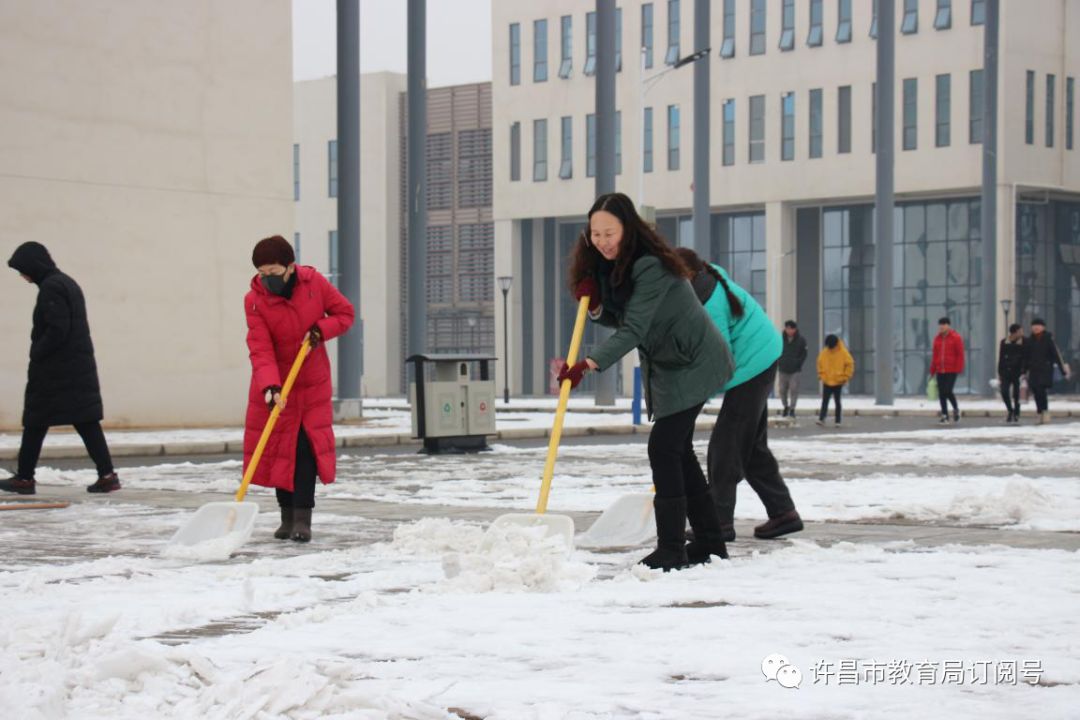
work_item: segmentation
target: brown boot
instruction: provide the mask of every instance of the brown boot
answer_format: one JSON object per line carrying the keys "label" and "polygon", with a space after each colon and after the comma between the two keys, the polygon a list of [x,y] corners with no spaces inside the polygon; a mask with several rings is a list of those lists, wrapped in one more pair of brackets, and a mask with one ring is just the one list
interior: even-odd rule
{"label": "brown boot", "polygon": [[34,480],[26,480],[16,475],[0,482],[0,491],[9,492],[25,495],[31,495],[36,494],[36,484]]}
{"label": "brown boot", "polygon": [[755,527],[754,534],[756,538],[763,539],[770,539],[791,533],[801,531],[804,527],[800,517],[796,510],[792,510],[772,518],[763,524]]}
{"label": "brown boot", "polygon": [[294,512],[292,507],[288,507],[280,506],[281,524],[278,529],[274,531],[274,538],[281,540],[285,540],[291,538],[294,520]]}
{"label": "brown boot", "polygon": [[95,483],[87,487],[87,491],[91,493],[108,493],[122,489],[121,485],[115,472],[98,479]]}
{"label": "brown boot", "polygon": [[293,522],[291,539],[296,542],[309,542],[311,539],[311,528],[312,508],[293,508]]}

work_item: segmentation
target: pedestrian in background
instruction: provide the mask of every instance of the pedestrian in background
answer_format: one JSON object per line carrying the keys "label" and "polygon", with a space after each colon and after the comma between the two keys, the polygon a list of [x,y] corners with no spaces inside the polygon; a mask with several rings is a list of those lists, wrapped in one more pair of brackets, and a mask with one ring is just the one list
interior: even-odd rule
{"label": "pedestrian in background", "polygon": [[1039,425],[1050,422],[1050,414],[1048,406],[1048,391],[1054,382],[1054,367],[1058,368],[1065,379],[1071,378],[1070,368],[1064,361],[1043,319],[1037,317],[1031,321],[1031,335],[1027,342],[1025,361],[1029,387],[1035,399]]}
{"label": "pedestrian in background", "polygon": [[840,427],[842,423],[842,411],[841,396],[843,388],[854,374],[854,360],[844,343],[834,334],[828,334],[825,339],[825,343],[817,358],[817,368],[818,376],[823,386],[821,407],[816,424],[823,427],[828,412],[830,400],[835,398],[835,426]]}
{"label": "pedestrian in background", "polygon": [[558,377],[559,384],[568,379],[575,388],[588,371],[604,371],[636,347],[641,361],[643,387],[649,416],[655,419],[648,441],[648,454],[655,492],[654,509],[657,531],[657,548],[640,562],[653,569],[681,569],[689,564],[685,532],[688,519],[700,554],[697,561],[707,561],[710,555],[728,557],[714,500],[692,446],[695,421],[705,402],[723,388],[735,370],[730,350],[688,283],[690,273],[678,255],[638,214],[632,200],[620,192],[600,196],[588,212],[588,225],[572,251],[569,283],[576,300],[588,296],[590,319],[617,329],[581,361],[563,368]]}
{"label": "pedestrian in background", "polygon": [[[768,520],[754,529],[755,537],[769,539],[802,530],[803,524],[768,444],[768,397],[773,385],[782,348],[781,337],[758,302],[743,288],[733,281],[719,265],[705,263],[691,248],[679,248],[677,252],[693,274],[691,282],[697,296],[730,348],[735,360],[735,373],[724,388],[723,402],[710,437],[707,466],[709,486],[714,495],[725,542],[735,540],[734,515],[738,483],[745,477],[766,508]],[[708,556],[695,538],[686,548],[691,563]]]}
{"label": "pedestrian in background", "polygon": [[803,368],[808,352],[807,344],[805,338],[799,333],[797,323],[793,320],[787,320],[784,327],[782,353],[778,363],[778,394],[783,405],[782,416],[795,418],[795,412],[799,390],[799,376]]}
{"label": "pedestrian in background", "polygon": [[16,474],[0,483],[0,490],[28,495],[36,494],[35,472],[42,446],[50,426],[74,425],[97,469],[98,480],[86,488],[90,493],[107,493],[121,489],[101,425],[103,406],[84,296],[76,281],[58,269],[45,246],[35,242],[26,242],[18,247],[8,262],[25,280],[38,285],[38,294],[33,314],[29,364],[22,419],[23,429]]}
{"label": "pedestrian in background", "polygon": [[[296,265],[293,248],[282,236],[273,236],[256,243],[251,259],[257,271],[244,298],[248,345],[252,368],[244,437],[244,464],[245,472],[274,405],[283,407],[251,482],[275,489],[282,522],[273,537],[301,542],[310,541],[317,478],[327,485],[336,479],[336,447],[332,424],[332,385],[330,365],[324,342],[345,333],[353,324],[355,311],[351,303],[314,267]],[[312,346],[288,397],[282,400],[281,388],[304,341],[309,336]]]}
{"label": "pedestrian in background", "polygon": [[952,328],[950,318],[942,316],[939,320],[939,331],[933,342],[930,375],[937,377],[941,414],[939,422],[946,425],[949,421],[948,405],[951,404],[953,411],[953,422],[959,422],[960,415],[954,389],[958,374],[963,373],[965,362],[965,350],[963,340],[960,334]]}
{"label": "pedestrian in background", "polygon": [[1009,334],[999,342],[998,377],[1001,395],[1008,412],[1006,423],[1018,423],[1020,416],[1020,390],[1021,378],[1025,370],[1025,357],[1027,350],[1021,324],[1013,323],[1009,328]]}

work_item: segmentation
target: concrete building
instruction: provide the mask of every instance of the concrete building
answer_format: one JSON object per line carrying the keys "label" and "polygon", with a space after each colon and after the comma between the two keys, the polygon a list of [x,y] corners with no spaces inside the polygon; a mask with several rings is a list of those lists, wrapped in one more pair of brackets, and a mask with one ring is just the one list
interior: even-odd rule
{"label": "concrete building", "polygon": [[[492,190],[491,106],[490,84],[482,83],[428,90],[428,256],[427,261],[428,351],[491,353],[494,349]],[[406,324],[406,129],[405,74],[375,73],[361,76],[361,318],[364,344],[362,391],[365,396],[403,395]],[[336,77],[295,83],[293,163],[296,220],[294,240],[302,263],[314,265],[334,281],[339,272],[337,256]]]}
{"label": "concrete building", "polygon": [[[149,3],[130,0],[90,3],[71,0],[0,3],[0,229],[4,262],[19,243],[32,240],[46,244],[61,269],[80,282],[86,297],[108,425],[235,425],[243,420],[250,374],[242,299],[252,276],[250,250],[259,237],[293,231],[287,155],[291,130],[291,7],[288,0],[209,0],[193,3]],[[20,426],[33,305],[37,293],[9,270],[0,283],[0,332],[7,341],[0,359],[0,428]]]}
{"label": "concrete building", "polygon": [[[873,392],[874,241],[873,237],[875,12],[870,0],[719,0],[711,4],[711,256],[762,302],[777,325],[796,317],[813,347],[829,332],[841,334],[857,358],[853,392]],[[533,279],[516,293],[510,315],[512,392],[527,394],[547,393],[551,360],[566,352],[574,309],[565,286],[565,261],[593,198],[595,151],[595,17],[592,3],[546,0],[528,5],[493,3],[493,74],[496,273]],[[983,308],[980,219],[983,17],[982,0],[896,0],[895,390],[900,394],[923,393],[938,316],[948,315],[967,341],[971,368],[998,343],[979,334],[982,313],[995,313],[1002,334],[1005,320],[1000,307]],[[1080,30],[1080,0],[1040,2],[1001,1],[999,83],[996,295],[1012,302],[1010,320],[1044,317],[1075,368],[1080,350],[1080,168],[1075,143],[1075,83],[1080,61],[1067,40]],[[673,244],[691,243],[693,69],[677,69],[643,89],[643,81],[692,52],[694,0],[621,1],[617,19],[617,189],[656,207],[658,226]],[[962,376],[957,388],[982,392],[988,379],[973,371]]]}

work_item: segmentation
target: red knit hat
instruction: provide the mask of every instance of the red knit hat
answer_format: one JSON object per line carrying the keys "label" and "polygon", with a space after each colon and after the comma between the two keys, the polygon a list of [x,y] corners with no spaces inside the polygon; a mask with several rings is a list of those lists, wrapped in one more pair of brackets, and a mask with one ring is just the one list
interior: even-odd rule
{"label": "red knit hat", "polygon": [[253,251],[252,258],[253,265],[257,268],[268,264],[279,264],[286,267],[296,261],[293,249],[289,243],[280,234],[260,240],[256,245]]}

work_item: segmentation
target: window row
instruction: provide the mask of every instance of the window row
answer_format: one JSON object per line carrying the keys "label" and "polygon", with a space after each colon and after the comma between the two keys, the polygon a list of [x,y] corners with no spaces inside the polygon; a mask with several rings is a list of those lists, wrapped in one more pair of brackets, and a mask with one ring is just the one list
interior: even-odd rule
{"label": "window row", "polygon": [[[1046,148],[1053,148],[1055,144],[1055,122],[1057,115],[1056,103],[1057,85],[1057,77],[1053,74],[1045,74],[1044,91],[1044,140]],[[1035,121],[1037,84],[1035,70],[1028,70],[1025,74],[1025,144],[1035,145],[1036,127]],[[1064,137],[1065,149],[1073,150],[1075,103],[1075,83],[1073,77],[1066,77],[1064,93]]]}
{"label": "window row", "polygon": [[[673,66],[681,57],[681,0],[667,0],[659,3],[645,2],[640,7],[640,46],[644,68],[653,68],[656,30],[656,5],[666,6],[666,41],[663,63]],[[766,53],[769,0],[749,0],[748,13],[742,20],[747,23],[749,55],[758,55]],[[549,78],[549,20],[544,18],[532,21],[533,83],[546,82]],[[574,15],[562,15],[558,22],[558,77],[565,79],[572,76],[574,64]],[[721,58],[733,58],[736,54],[736,33],[739,20],[738,0],[723,0]],[[796,46],[796,0],[780,0],[778,49],[791,52]],[[585,25],[583,75],[595,75],[597,56],[597,17],[595,12],[587,12],[584,17]],[[522,23],[511,23],[509,27],[509,76],[511,85],[520,85],[522,74]],[[806,43],[808,47],[822,46],[825,35],[825,0],[809,0],[809,13]],[[852,42],[853,0],[833,0],[835,4],[836,29],[835,41],[840,44]],[[919,0],[901,0],[902,16],[898,29],[903,34],[916,34],[919,27]],[[933,26],[937,30],[950,29],[953,21],[953,0],[935,0]],[[986,11],[985,0],[968,0],[970,25],[984,25]],[[615,21],[616,72],[622,69],[622,9],[617,7]],[[877,0],[872,1],[869,29],[870,38],[877,37]]]}

